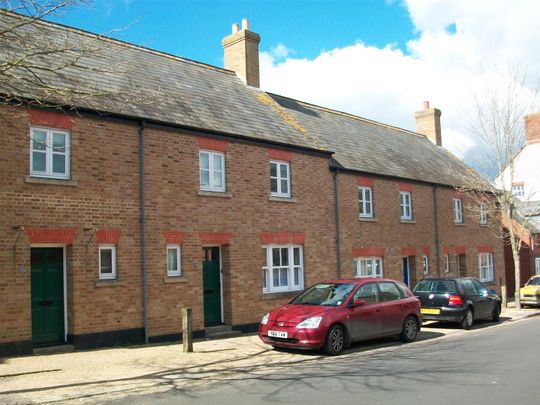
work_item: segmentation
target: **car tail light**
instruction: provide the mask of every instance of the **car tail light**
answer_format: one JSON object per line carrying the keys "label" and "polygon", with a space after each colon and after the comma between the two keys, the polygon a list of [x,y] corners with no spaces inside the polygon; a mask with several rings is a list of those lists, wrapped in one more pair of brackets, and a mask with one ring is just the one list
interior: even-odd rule
{"label": "car tail light", "polygon": [[451,306],[461,306],[463,305],[463,301],[461,297],[456,295],[453,295],[448,298],[449,304]]}

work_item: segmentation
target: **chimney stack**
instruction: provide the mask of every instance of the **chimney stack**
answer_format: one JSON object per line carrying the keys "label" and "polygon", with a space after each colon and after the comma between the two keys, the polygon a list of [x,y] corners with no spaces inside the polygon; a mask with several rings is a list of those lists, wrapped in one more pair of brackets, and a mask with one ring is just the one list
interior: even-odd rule
{"label": "chimney stack", "polygon": [[524,117],[525,125],[525,138],[526,144],[535,143],[540,143],[540,112],[539,112],[529,114]]}
{"label": "chimney stack", "polygon": [[424,109],[415,113],[416,125],[416,132],[427,136],[432,142],[438,146],[442,146],[442,141],[440,120],[441,112],[439,109],[434,108],[430,108],[429,101],[424,101]]}
{"label": "chimney stack", "polygon": [[258,47],[260,40],[260,36],[256,33],[249,31],[249,21],[243,18],[241,29],[238,24],[232,24],[232,34],[226,37],[222,41],[222,45],[224,49],[224,67],[235,72],[248,86],[259,87],[259,51]]}

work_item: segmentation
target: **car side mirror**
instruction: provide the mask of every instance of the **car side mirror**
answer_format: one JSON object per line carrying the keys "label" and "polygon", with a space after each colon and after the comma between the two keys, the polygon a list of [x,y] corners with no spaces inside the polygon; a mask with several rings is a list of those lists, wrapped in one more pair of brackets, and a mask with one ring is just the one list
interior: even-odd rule
{"label": "car side mirror", "polygon": [[352,307],[360,307],[365,305],[365,300],[363,299],[358,299],[354,301],[353,300]]}

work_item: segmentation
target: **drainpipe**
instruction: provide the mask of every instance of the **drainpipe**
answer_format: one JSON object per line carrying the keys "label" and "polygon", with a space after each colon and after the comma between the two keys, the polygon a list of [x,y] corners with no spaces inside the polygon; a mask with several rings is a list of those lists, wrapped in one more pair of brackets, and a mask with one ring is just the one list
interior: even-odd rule
{"label": "drainpipe", "polygon": [[141,263],[142,285],[143,308],[144,328],[144,333],[145,343],[149,344],[148,333],[148,313],[147,290],[147,268],[146,245],[146,229],[145,206],[145,164],[144,166],[145,151],[144,147],[145,143],[145,122],[143,119],[140,123],[139,133],[140,153],[140,219],[141,241]]}
{"label": "drainpipe", "polygon": [[334,184],[334,192],[335,214],[336,236],[336,244],[337,266],[337,278],[340,279],[341,277],[341,268],[340,245],[341,244],[340,237],[340,216],[339,201],[338,178],[338,169],[335,167],[333,176]]}
{"label": "drainpipe", "polygon": [[436,193],[437,187],[436,185],[433,185],[433,201],[434,213],[435,235],[435,244],[437,271],[437,275],[440,276],[440,257],[439,234],[438,213]]}

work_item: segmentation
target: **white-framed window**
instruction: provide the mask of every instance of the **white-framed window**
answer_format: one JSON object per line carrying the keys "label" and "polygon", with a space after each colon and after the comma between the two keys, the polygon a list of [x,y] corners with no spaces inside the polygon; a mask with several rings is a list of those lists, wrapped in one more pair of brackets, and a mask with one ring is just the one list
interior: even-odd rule
{"label": "white-framed window", "polygon": [[460,198],[455,198],[453,199],[454,211],[454,223],[463,223],[462,201],[462,199]]}
{"label": "white-framed window", "polygon": [[270,171],[271,193],[272,196],[281,197],[291,197],[290,182],[290,165],[288,162],[276,161],[270,161]]}
{"label": "white-framed window", "polygon": [[304,289],[303,247],[298,245],[271,245],[263,247],[264,254],[263,273],[263,293],[267,293],[291,291],[299,291]]}
{"label": "white-framed window", "polygon": [[400,194],[400,203],[401,219],[404,220],[412,220],[412,197],[410,192],[405,191],[401,191]]}
{"label": "white-framed window", "polygon": [[372,188],[363,186],[358,188],[359,202],[359,218],[373,218],[373,197]]}
{"label": "white-framed window", "polygon": [[225,192],[225,157],[223,152],[201,151],[199,153],[200,177],[200,189],[204,191],[208,191]]}
{"label": "white-framed window", "polygon": [[63,179],[68,179],[70,176],[70,137],[68,131],[44,128],[32,127],[30,141],[30,176]]}
{"label": "white-framed window", "polygon": [[361,257],[356,259],[356,278],[365,277],[383,277],[383,259],[380,257]]}
{"label": "white-framed window", "polygon": [[535,260],[535,273],[536,275],[540,275],[540,257],[536,257]]}
{"label": "white-framed window", "polygon": [[484,225],[488,223],[488,215],[487,208],[485,203],[481,202],[479,206],[479,210],[480,214],[479,223],[483,225]]}
{"label": "white-framed window", "polygon": [[169,244],[171,245],[167,245],[167,276],[174,277],[181,276],[181,249],[180,245],[175,245]]}
{"label": "white-framed window", "polygon": [[493,253],[479,253],[479,275],[480,281],[487,282],[494,281],[493,266]]}
{"label": "white-framed window", "polygon": [[117,275],[116,270],[116,245],[99,245],[99,279],[116,279]]}
{"label": "white-framed window", "polygon": [[427,275],[429,272],[429,256],[425,255],[424,254],[422,261],[423,270],[423,274]]}
{"label": "white-framed window", "polygon": [[525,194],[525,188],[523,183],[519,183],[521,184],[516,184],[512,185],[512,194],[517,197],[523,197]]}
{"label": "white-framed window", "polygon": [[444,257],[444,271],[445,273],[449,273],[450,271],[450,259],[449,254],[445,254]]}

